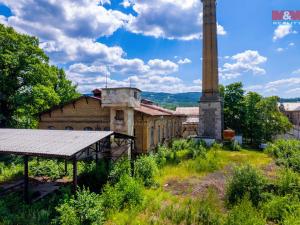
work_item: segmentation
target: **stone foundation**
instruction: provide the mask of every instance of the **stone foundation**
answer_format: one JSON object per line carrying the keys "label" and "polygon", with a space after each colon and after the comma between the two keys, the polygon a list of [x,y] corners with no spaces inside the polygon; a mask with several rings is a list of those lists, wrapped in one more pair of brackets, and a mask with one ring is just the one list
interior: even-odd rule
{"label": "stone foundation", "polygon": [[222,139],[223,121],[223,106],[222,102],[219,98],[218,100],[202,100],[200,101],[199,114],[199,133],[200,137],[205,138],[215,139],[219,141],[223,140]]}

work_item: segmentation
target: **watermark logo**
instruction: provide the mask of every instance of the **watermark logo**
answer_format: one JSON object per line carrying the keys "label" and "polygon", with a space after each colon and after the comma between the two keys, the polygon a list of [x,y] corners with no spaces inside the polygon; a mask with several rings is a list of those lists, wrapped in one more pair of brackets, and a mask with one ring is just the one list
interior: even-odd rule
{"label": "watermark logo", "polygon": [[299,24],[300,26],[300,10],[273,10],[272,13],[272,18],[273,24],[279,25],[282,24]]}

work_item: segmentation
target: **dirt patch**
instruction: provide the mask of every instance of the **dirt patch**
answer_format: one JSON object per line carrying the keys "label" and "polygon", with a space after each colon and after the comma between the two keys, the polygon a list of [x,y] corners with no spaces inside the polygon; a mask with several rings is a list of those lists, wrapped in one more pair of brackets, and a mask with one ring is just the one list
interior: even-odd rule
{"label": "dirt patch", "polygon": [[211,173],[204,177],[200,178],[196,177],[192,177],[188,179],[182,180],[174,180],[176,179],[171,180],[164,185],[164,190],[168,191],[175,195],[189,195],[193,197],[197,197],[205,195],[209,189],[213,189],[217,192],[216,193],[220,199],[224,199],[226,182],[228,178],[232,172],[232,168],[228,166],[222,170]]}

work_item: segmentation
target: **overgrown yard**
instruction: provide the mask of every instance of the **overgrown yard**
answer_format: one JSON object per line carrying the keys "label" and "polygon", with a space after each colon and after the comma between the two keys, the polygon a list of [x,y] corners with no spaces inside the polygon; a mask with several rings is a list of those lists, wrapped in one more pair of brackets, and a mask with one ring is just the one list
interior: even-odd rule
{"label": "overgrown yard", "polygon": [[[236,225],[269,224],[298,225],[300,220],[300,191],[299,160],[300,142],[281,140],[269,145],[266,153],[249,149],[236,148],[232,149],[216,144],[209,148],[200,142],[177,140],[169,147],[160,147],[155,154],[148,156],[142,156],[137,159],[132,168],[129,161],[124,159],[111,167],[109,171],[104,171],[105,166],[90,166],[82,171],[82,178],[86,187],[90,187],[97,192],[92,192],[86,188],[81,188],[75,197],[71,195],[68,189],[63,189],[59,193],[29,207],[23,204],[17,195],[13,195],[0,200],[0,224],[57,224],[74,225],[80,224],[132,225],[155,224],[159,225],[178,224]],[[107,184],[101,189],[103,177],[107,177]],[[59,170],[54,168],[54,175]],[[101,183],[98,177],[101,173]]]}

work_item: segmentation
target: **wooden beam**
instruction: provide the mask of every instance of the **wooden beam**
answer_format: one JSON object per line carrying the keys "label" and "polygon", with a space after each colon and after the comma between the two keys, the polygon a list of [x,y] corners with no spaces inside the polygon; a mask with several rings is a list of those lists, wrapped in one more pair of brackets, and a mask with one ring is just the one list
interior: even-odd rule
{"label": "wooden beam", "polygon": [[75,156],[73,159],[73,193],[76,194],[77,188],[77,160]]}
{"label": "wooden beam", "polygon": [[67,175],[68,171],[68,162],[69,161],[65,160],[65,169],[64,167],[65,171],[65,175]]}
{"label": "wooden beam", "polygon": [[24,199],[26,203],[29,203],[29,181],[28,166],[28,158],[29,158],[26,154],[24,157]]}

